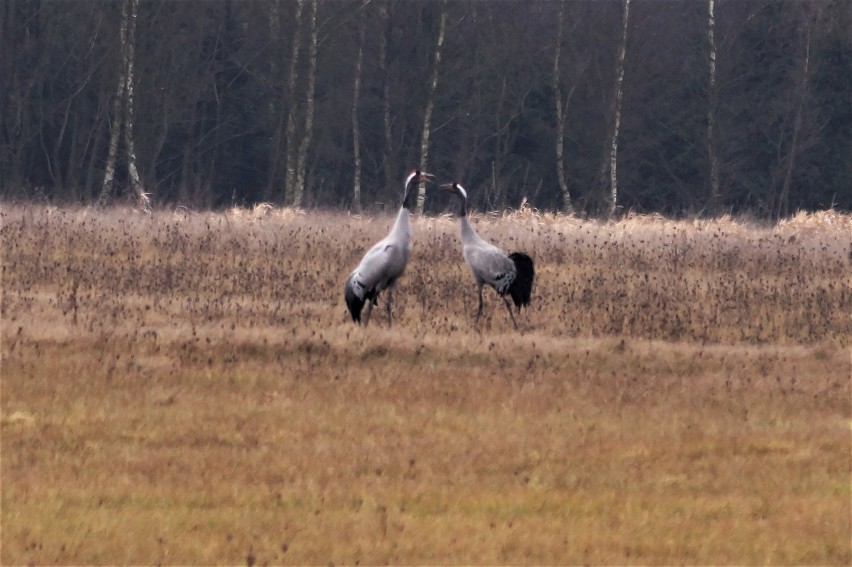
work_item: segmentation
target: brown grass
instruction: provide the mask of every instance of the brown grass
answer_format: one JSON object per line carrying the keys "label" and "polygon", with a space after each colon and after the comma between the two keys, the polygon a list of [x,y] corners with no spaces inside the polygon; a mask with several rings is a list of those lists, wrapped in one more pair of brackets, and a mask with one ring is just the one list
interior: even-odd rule
{"label": "brown grass", "polygon": [[523,333],[514,332],[501,304],[490,291],[480,329],[471,325],[476,291],[461,257],[454,219],[415,219],[413,259],[396,295],[396,324],[388,330],[382,305],[366,331],[347,322],[341,284],[362,253],[389,228],[392,219],[262,208],[221,213],[136,213],[4,206],[2,213],[2,564],[329,564],[474,564],[843,564],[851,563],[852,384],[850,380],[850,216],[830,212],[800,215],[771,229],[729,219],[688,222],[639,217],[608,224],[529,212],[475,218],[480,233],[508,249],[523,249],[535,256],[538,276],[533,307],[518,318]]}

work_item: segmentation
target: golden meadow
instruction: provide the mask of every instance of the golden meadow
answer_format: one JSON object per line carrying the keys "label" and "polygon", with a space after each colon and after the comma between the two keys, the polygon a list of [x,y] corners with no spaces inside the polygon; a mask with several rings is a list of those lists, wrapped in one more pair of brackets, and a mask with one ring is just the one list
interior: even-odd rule
{"label": "golden meadow", "polygon": [[515,333],[500,300],[488,288],[480,326],[473,326],[477,291],[461,255],[455,218],[413,218],[412,260],[395,293],[395,324],[388,329],[382,301],[368,329],[351,324],[342,297],[342,284],[367,247],[385,235],[393,218],[258,207],[217,212],[108,210],[2,206],[2,564],[579,564],[842,564],[852,563],[850,351],[852,217],[832,211],[798,215],[771,227],[734,219],[676,221],[639,216],[601,223],[528,210],[503,215],[473,215],[479,234],[508,251],[523,250],[535,257],[537,277],[531,309],[521,311]]}

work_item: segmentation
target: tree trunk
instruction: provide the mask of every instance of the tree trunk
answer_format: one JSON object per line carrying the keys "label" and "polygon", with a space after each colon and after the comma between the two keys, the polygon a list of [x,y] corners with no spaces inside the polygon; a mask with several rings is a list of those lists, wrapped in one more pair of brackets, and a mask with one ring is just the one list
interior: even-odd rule
{"label": "tree trunk", "polygon": [[134,86],[133,88],[135,57],[135,32],[138,9],[138,0],[125,0],[130,6],[130,12],[127,24],[127,34],[124,52],[124,57],[126,73],[124,111],[124,126],[125,148],[127,159],[128,174],[132,189],[141,208],[146,211],[150,211],[150,199],[144,189],[139,176],[136,161],[134,137],[133,133],[134,111]]}
{"label": "tree trunk", "polygon": [[[445,33],[447,4],[446,0],[441,0],[441,13],[439,27],[438,36],[434,53],[434,63],[430,83],[430,89],[425,111],[424,116],[421,140],[420,170],[425,170],[428,163],[429,144],[429,140],[431,129],[431,117],[433,109],[435,93],[437,88],[442,45],[444,40]],[[418,214],[422,214],[424,209],[426,192],[425,181],[422,180],[418,188],[416,211]]]}
{"label": "tree trunk", "polygon": [[104,179],[98,202],[98,207],[104,207],[110,199],[113,189],[119,141],[123,123],[125,147],[129,180],[140,207],[144,210],[150,210],[150,199],[143,189],[136,166],[135,147],[133,137],[133,86],[135,27],[138,10],[138,0],[124,0],[119,34],[120,50],[122,57],[118,84],[114,101],[112,126],[109,150]]}
{"label": "tree trunk", "polygon": [[119,31],[120,47],[122,59],[118,75],[118,81],[113,106],[113,115],[111,125],[109,149],[101,191],[96,206],[101,209],[107,205],[112,194],[122,118],[122,106],[126,83],[126,68],[124,58],[128,17],[129,1],[125,0],[124,3]]}
{"label": "tree trunk", "polygon": [[281,27],[281,21],[280,0],[271,0],[269,6],[268,26],[269,32],[269,43],[272,55],[269,62],[269,79],[271,86],[271,94],[268,104],[268,123],[276,125],[270,137],[270,144],[269,161],[267,171],[267,183],[264,192],[264,200],[271,200],[276,186],[284,124],[284,114],[281,110],[281,99],[283,95],[279,93],[279,75],[278,54],[280,49]]}
{"label": "tree trunk", "polygon": [[392,140],[392,128],[390,106],[390,78],[387,67],[387,56],[388,38],[390,34],[388,7],[390,2],[380,4],[379,11],[382,30],[380,41],[379,65],[383,78],[383,95],[382,95],[384,138],[383,160],[385,176],[385,187],[387,191],[394,183],[396,172]]}
{"label": "tree trunk", "polygon": [[614,116],[612,135],[610,142],[609,169],[609,182],[610,188],[608,208],[608,214],[610,218],[614,217],[617,207],[618,188],[617,183],[617,161],[618,137],[620,129],[624,71],[626,54],[626,47],[628,35],[629,5],[630,0],[623,0],[622,35],[618,53],[616,73]]}
{"label": "tree trunk", "polygon": [[574,214],[573,205],[565,174],[564,155],[564,135],[567,107],[576,86],[572,86],[563,104],[563,99],[560,84],[560,71],[559,64],[564,24],[564,14],[565,0],[560,0],[560,4],[558,16],[557,32],[553,72],[553,86],[556,111],[557,126],[556,139],[556,161],[557,177],[562,197],[562,211],[568,214]]}
{"label": "tree trunk", "polygon": [[298,108],[296,101],[295,88],[298,72],[298,62],[301,46],[300,32],[304,0],[296,0],[295,10],[293,40],[287,86],[287,105],[286,154],[287,167],[283,203],[286,204],[290,203],[295,192],[296,181],[297,161],[298,156],[296,147],[296,123]]}
{"label": "tree trunk", "polygon": [[718,100],[718,95],[716,79],[716,63],[717,53],[715,37],[715,0],[708,0],[708,25],[707,29],[709,76],[708,110],[707,119],[707,142],[709,173],[709,180],[708,211],[712,214],[717,213],[721,204],[718,158],[716,136],[716,116]]}
{"label": "tree trunk", "polygon": [[306,177],[306,159],[313,132],[313,121],[317,58],[317,0],[311,0],[311,7],[310,26],[309,65],[307,79],[305,119],[305,127],[298,153],[298,157],[293,205],[301,208],[304,196]]}
{"label": "tree trunk", "polygon": [[353,154],[354,162],[353,191],[352,200],[353,208],[358,212],[362,211],[361,188],[361,171],[360,136],[358,120],[358,107],[360,91],[362,60],[363,62],[363,50],[365,30],[365,19],[366,3],[362,3],[358,32],[358,49],[356,60],[353,92],[352,113]]}

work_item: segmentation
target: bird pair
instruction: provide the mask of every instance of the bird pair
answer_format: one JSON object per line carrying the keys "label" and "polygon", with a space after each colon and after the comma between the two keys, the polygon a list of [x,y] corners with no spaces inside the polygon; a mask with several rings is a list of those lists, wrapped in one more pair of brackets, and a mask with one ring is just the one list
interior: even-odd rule
{"label": "bird pair", "polygon": [[[381,291],[387,289],[387,310],[388,324],[392,325],[392,292],[397,281],[404,272],[410,255],[411,243],[411,234],[409,222],[409,209],[415,189],[422,182],[430,181],[434,175],[414,169],[405,179],[403,202],[392,229],[386,237],[368,250],[360,263],[349,276],[344,287],[344,296],[353,321],[361,323],[363,306],[367,302],[367,310],[363,317],[364,326],[368,324],[371,312]],[[534,280],[534,263],[531,257],[522,252],[507,253],[481,238],[472,227],[467,216],[467,193],[460,184],[454,182],[439,186],[459,196],[461,203],[461,240],[464,258],[477,283],[479,300],[476,319],[477,323],[483,311],[482,287],[487,283],[502,297],[515,328],[517,324],[507,297],[511,297],[518,311],[521,307],[529,304]]]}

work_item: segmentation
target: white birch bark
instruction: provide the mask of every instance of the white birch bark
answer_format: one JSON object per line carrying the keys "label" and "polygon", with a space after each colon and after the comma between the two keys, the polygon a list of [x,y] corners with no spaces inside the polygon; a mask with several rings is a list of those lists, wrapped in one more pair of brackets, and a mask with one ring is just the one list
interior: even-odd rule
{"label": "white birch bark", "polygon": [[299,147],[293,203],[294,207],[301,207],[304,195],[306,176],[306,159],[312,136],[317,58],[317,0],[312,0],[311,3],[309,52],[307,82],[305,108],[305,124],[303,136]]}
{"label": "white birch bark", "polygon": [[709,206],[710,212],[715,213],[721,204],[718,157],[716,145],[716,118],[718,95],[716,77],[716,67],[717,51],[715,37],[715,0],[708,0],[708,23],[707,27],[709,88],[707,122],[707,144],[709,172]]}
{"label": "white birch bark", "polygon": [[123,125],[125,148],[127,159],[128,175],[132,189],[141,208],[146,211],[150,211],[150,200],[142,185],[136,164],[135,147],[133,136],[133,83],[135,48],[135,27],[138,10],[138,0],[124,0],[119,31],[120,51],[122,56],[118,82],[113,107],[113,117],[111,125],[110,142],[102,187],[97,206],[104,207],[108,203],[113,191],[114,179],[119,143]]}
{"label": "white birch bark", "polygon": [[618,192],[617,179],[617,160],[618,140],[621,118],[621,109],[623,90],[623,83],[627,40],[628,36],[629,0],[623,0],[622,36],[618,54],[616,77],[616,90],[614,116],[614,123],[610,147],[610,186],[609,209],[608,214],[612,218],[616,213]]}
{"label": "white birch bark", "polygon": [[293,40],[287,86],[287,114],[288,112],[286,131],[286,172],[283,203],[288,204],[295,193],[297,162],[298,155],[296,141],[296,122],[298,107],[296,103],[295,88],[298,72],[298,61],[301,48],[300,32],[304,0],[296,0],[295,10]]}
{"label": "white birch bark", "polygon": [[[112,193],[117,155],[121,129],[122,113],[122,105],[126,82],[126,69],[123,56],[118,75],[118,82],[113,103],[113,115],[111,123],[110,140],[107,159],[102,187],[97,203],[98,209],[107,206]],[[120,48],[121,54],[125,51],[126,36],[129,2],[125,0],[123,8],[119,31]]]}
{"label": "white birch bark", "polygon": [[[446,13],[447,5],[446,0],[441,0],[441,14],[438,35],[434,55],[434,63],[430,83],[430,90],[424,115],[421,143],[420,169],[425,170],[428,162],[429,144],[429,140],[431,128],[431,118],[434,102],[434,98],[438,83],[442,44],[444,40],[446,23]],[[426,192],[425,181],[421,181],[418,190],[416,205],[416,212],[422,215],[424,207]]]}
{"label": "white birch bark", "polygon": [[360,212],[362,208],[361,191],[361,170],[360,137],[358,118],[358,108],[360,91],[362,60],[363,62],[363,50],[365,30],[365,13],[366,3],[362,3],[361,10],[358,33],[358,47],[354,76],[352,112],[353,155],[354,161],[353,192],[353,208]]}
{"label": "white birch bark", "polygon": [[138,9],[138,0],[125,0],[131,6],[127,26],[127,34],[124,52],[124,56],[126,72],[126,78],[124,94],[124,128],[125,150],[127,158],[128,173],[132,189],[141,208],[146,211],[150,211],[150,198],[144,190],[138,171],[136,163],[135,146],[133,133],[134,111],[134,89],[133,85],[135,60],[135,32]]}
{"label": "white birch bark", "polygon": [[563,98],[560,85],[560,69],[559,62],[560,58],[564,25],[564,10],[565,4],[564,0],[560,0],[558,19],[553,71],[553,86],[556,111],[557,126],[555,151],[556,157],[557,178],[562,196],[562,208],[565,213],[573,214],[573,205],[565,174],[564,155],[564,133],[567,108],[575,87],[571,88],[563,103]]}

